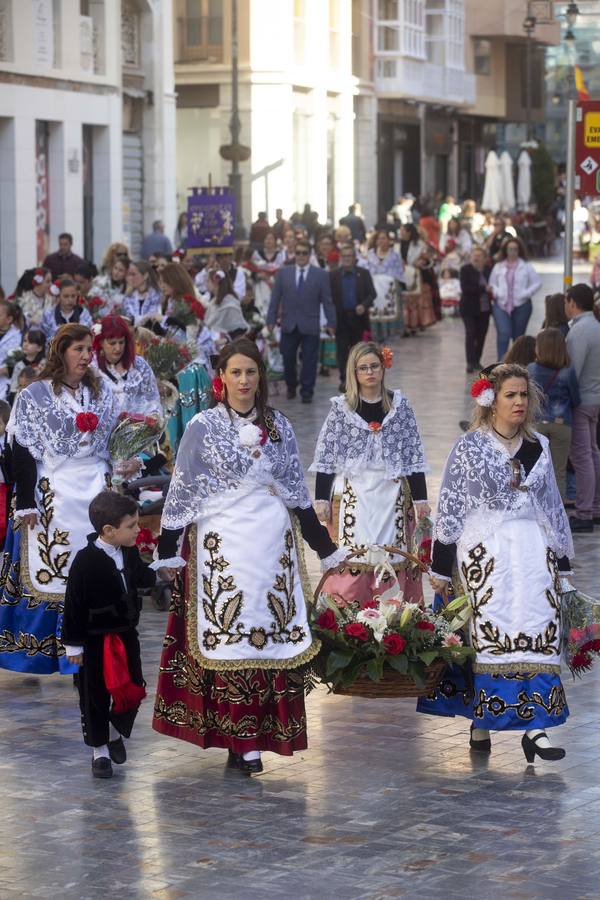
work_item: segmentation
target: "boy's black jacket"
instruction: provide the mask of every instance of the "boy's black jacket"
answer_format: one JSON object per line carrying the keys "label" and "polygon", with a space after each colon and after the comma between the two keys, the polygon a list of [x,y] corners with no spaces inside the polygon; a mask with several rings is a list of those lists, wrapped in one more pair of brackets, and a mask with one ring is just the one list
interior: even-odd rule
{"label": "boy's black jacket", "polygon": [[122,578],[112,558],[94,544],[98,534],[88,535],[88,545],[76,554],[69,572],[66,589],[61,639],[65,644],[83,645],[88,637],[125,631],[138,624],[141,605],[138,595],[138,588],[153,587],[157,576],[141,559],[137,547],[122,547],[125,574],[128,590],[124,586]]}

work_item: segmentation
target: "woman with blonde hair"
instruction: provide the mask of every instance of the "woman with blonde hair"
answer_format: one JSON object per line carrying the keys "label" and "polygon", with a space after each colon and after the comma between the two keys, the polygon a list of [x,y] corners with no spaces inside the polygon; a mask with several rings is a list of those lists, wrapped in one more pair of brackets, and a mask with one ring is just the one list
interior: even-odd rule
{"label": "woman with blonde hair", "polygon": [[[331,524],[339,544],[349,552],[375,545],[390,545],[405,550],[412,547],[416,519],[429,514],[425,473],[427,468],[423,445],[412,407],[400,390],[389,390],[385,383],[385,372],[392,364],[392,352],[372,342],[362,342],[351,348],[346,369],[346,393],[333,398],[330,411],[321,430],[310,471],[316,472],[316,510],[321,520]],[[406,564],[403,558],[393,554],[391,560],[406,599],[417,602],[422,601],[421,575]],[[360,601],[371,599],[372,565],[360,562],[351,568],[360,570],[362,577],[356,578],[350,592]],[[336,478],[340,481],[339,515],[332,516],[332,499]],[[346,583],[343,595],[349,596]]]}
{"label": "woman with blonde hair", "polygon": [[470,430],[455,442],[445,465],[439,496],[430,580],[435,591],[445,596],[457,563],[461,591],[469,595],[473,615],[469,622],[470,642],[475,652],[472,685],[461,684],[450,669],[433,696],[419,703],[419,711],[440,715],[462,715],[471,720],[470,748],[483,753],[491,750],[490,730],[523,730],[522,745],[527,761],[561,759],[566,751],[550,746],[545,729],[563,724],[569,714],[560,675],[561,645],[561,594],[573,589],[567,579],[573,547],[569,524],[557,486],[547,439],[534,429],[539,409],[539,390],[525,367],[501,363],[485,371],[471,389],[475,404]]}
{"label": "woman with blonde hair", "polygon": [[110,274],[113,266],[117,258],[121,257],[125,258],[129,258],[129,250],[126,244],[119,242],[113,242],[106,249],[102,262],[101,269],[103,273]]}
{"label": "woman with blonde hair", "polygon": [[564,336],[558,328],[548,327],[539,332],[536,339],[536,360],[528,366],[529,375],[539,387],[542,395],[541,419],[537,424],[537,430],[547,437],[557,480],[562,499],[566,501],[566,470],[571,441],[572,423],[572,409],[581,403],[576,371],[571,367]]}

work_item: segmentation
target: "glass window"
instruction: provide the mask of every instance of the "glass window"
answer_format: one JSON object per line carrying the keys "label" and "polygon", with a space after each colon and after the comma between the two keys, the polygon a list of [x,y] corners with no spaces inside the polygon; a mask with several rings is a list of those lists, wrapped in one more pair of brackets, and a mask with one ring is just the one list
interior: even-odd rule
{"label": "glass window", "polygon": [[473,45],[474,59],[474,72],[478,75],[491,75],[491,41],[483,39],[474,39]]}
{"label": "glass window", "polygon": [[398,8],[398,0],[379,0],[378,7],[378,16],[379,20],[390,21],[397,21],[399,13]]}

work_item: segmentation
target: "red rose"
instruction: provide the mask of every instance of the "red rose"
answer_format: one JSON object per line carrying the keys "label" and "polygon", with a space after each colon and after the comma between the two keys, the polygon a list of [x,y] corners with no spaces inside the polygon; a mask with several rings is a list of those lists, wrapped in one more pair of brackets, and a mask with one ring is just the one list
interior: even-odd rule
{"label": "red rose", "polygon": [[368,424],[369,429],[373,432],[377,432],[381,431],[382,427],[381,423],[380,423],[376,421],[373,421]]}
{"label": "red rose", "polygon": [[585,653],[589,651],[598,652],[600,651],[600,639],[596,639],[585,642],[580,648],[580,652]]}
{"label": "red rose", "polygon": [[337,632],[339,628],[334,612],[330,609],[325,609],[319,616],[317,620],[317,624],[321,629]]}
{"label": "red rose", "polygon": [[141,528],[137,535],[136,542],[137,545],[144,544],[149,545],[153,545],[157,543],[157,541],[154,537],[151,530],[148,528]]}
{"label": "red rose", "polygon": [[85,412],[77,414],[75,421],[77,429],[81,432],[89,432],[93,431],[97,428],[99,419],[96,414],[90,412],[86,413]]}
{"label": "red rose", "polygon": [[376,600],[369,600],[362,604],[361,608],[364,609],[375,609],[379,606]]}
{"label": "red rose", "polygon": [[393,656],[400,654],[406,648],[406,640],[400,635],[396,633],[391,633],[384,636],[383,643],[384,648],[387,654]]}
{"label": "red rose", "polygon": [[344,632],[347,636],[363,642],[370,640],[370,631],[366,626],[358,622],[353,622],[344,626]]}
{"label": "red rose", "polygon": [[420,621],[416,623],[416,629],[426,631],[435,631],[435,626],[433,623],[426,621]]}
{"label": "red rose", "polygon": [[587,669],[591,667],[593,661],[589,654],[581,651],[574,655],[571,661],[571,668],[576,670],[579,669]]}
{"label": "red rose", "polygon": [[153,428],[157,427],[158,421],[155,417],[150,416],[146,416],[145,419],[145,423],[149,428]]}
{"label": "red rose", "polygon": [[217,376],[212,379],[212,390],[214,398],[217,402],[222,401],[224,396],[224,385],[221,378]]}
{"label": "red rose", "polygon": [[425,564],[431,564],[431,557],[432,541],[429,537],[421,541],[418,551],[418,557],[420,561]]}

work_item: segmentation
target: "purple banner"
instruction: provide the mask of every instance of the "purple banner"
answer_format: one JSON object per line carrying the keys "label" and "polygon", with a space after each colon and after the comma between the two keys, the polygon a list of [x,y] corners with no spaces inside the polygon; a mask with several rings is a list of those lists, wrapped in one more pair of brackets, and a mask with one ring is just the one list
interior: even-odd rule
{"label": "purple banner", "polygon": [[234,241],[235,197],[228,187],[216,187],[214,188],[192,188],[192,195],[188,199],[188,233],[187,248],[208,251],[216,251],[220,249],[233,250]]}

